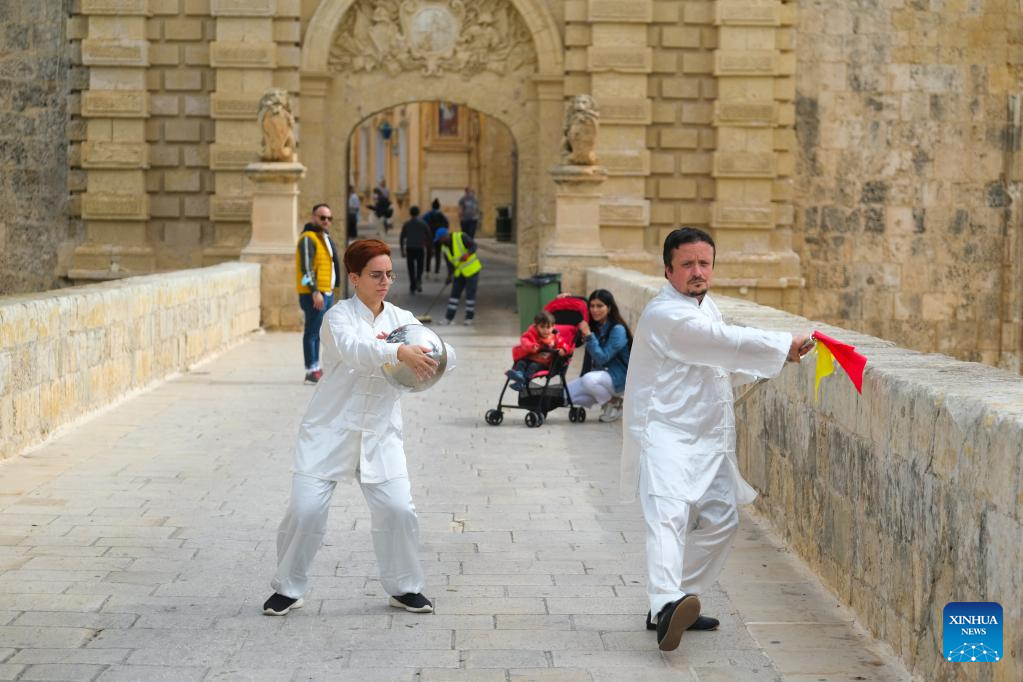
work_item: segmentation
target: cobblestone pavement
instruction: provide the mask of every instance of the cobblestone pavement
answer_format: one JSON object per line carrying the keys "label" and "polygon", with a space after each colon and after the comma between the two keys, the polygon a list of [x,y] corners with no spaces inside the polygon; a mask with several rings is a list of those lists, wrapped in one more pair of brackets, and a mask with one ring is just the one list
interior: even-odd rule
{"label": "cobblestone pavement", "polygon": [[[478,326],[438,328],[459,351],[459,369],[431,390],[405,399],[406,442],[423,543],[421,553],[437,613],[420,617],[389,608],[378,584],[365,504],[357,486],[340,485],[333,501],[326,544],[318,556],[306,607],[280,619],[261,615],[275,561],[275,528],[285,508],[293,438],[312,389],[302,384],[300,339],[296,333],[258,334],[219,357],[66,431],[43,446],[0,466],[0,680],[13,680],[495,680],[837,681],[909,679],[892,658],[866,636],[802,566],[747,515],[721,586],[703,597],[706,612],[722,619],[720,632],[687,634],[677,652],[662,655],[644,625],[643,530],[638,506],[616,503],[620,424],[570,424],[565,410],[556,410],[542,429],[525,428],[521,412],[509,414],[499,428],[485,425],[482,415],[496,400],[517,331],[511,267],[495,257],[486,268]],[[425,294],[410,302],[399,279],[394,300],[420,313],[441,283],[428,279]],[[432,316],[441,317],[443,296]]]}

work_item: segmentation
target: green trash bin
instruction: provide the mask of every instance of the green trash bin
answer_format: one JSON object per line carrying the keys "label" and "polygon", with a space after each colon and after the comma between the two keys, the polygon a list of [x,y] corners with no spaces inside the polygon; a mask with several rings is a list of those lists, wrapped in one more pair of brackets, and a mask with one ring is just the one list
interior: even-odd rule
{"label": "green trash bin", "polygon": [[527,278],[517,278],[516,283],[517,305],[519,314],[520,326],[520,332],[524,332],[532,322],[534,317],[547,303],[555,298],[561,291],[560,273],[540,273]]}

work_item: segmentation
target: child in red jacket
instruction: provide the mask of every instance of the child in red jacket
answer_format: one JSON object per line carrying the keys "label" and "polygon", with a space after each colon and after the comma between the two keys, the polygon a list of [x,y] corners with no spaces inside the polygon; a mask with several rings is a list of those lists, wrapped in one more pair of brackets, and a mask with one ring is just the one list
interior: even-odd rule
{"label": "child in red jacket", "polygon": [[542,311],[535,316],[533,323],[520,338],[520,342],[512,351],[514,366],[504,374],[511,380],[510,387],[516,391],[521,391],[532,376],[538,372],[550,367],[554,354],[565,356],[567,351],[571,348],[569,339],[560,336],[554,326],[555,322],[553,315],[546,311]]}

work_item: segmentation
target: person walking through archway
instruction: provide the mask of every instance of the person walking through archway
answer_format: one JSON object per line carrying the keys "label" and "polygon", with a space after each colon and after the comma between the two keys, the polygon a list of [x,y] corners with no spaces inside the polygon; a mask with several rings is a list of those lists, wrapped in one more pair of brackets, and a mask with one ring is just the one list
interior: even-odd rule
{"label": "person walking through archway", "polygon": [[426,252],[425,273],[429,274],[432,259],[434,265],[434,274],[438,274],[442,259],[439,239],[444,234],[437,235],[442,228],[446,233],[449,229],[449,220],[442,210],[440,201],[434,197],[431,206],[431,210],[423,215],[423,219],[431,229],[431,243]]}
{"label": "person walking through archway", "polygon": [[410,293],[422,292],[423,267],[427,249],[432,247],[432,240],[429,227],[426,222],[419,217],[420,210],[418,206],[412,206],[409,211],[410,219],[404,223],[400,234],[399,241],[401,253],[406,258],[410,284]]}
{"label": "person walking through archway", "polygon": [[469,237],[475,239],[480,217],[480,209],[479,202],[472,188],[467,186],[465,189],[465,194],[459,199],[458,206],[459,217],[462,231]]}

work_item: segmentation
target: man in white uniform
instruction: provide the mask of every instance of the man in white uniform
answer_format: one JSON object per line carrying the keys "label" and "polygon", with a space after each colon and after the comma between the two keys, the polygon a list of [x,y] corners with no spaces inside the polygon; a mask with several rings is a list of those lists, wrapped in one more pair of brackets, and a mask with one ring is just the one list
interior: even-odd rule
{"label": "man in white uniform", "polygon": [[[278,569],[270,584],[275,591],[263,606],[265,615],[283,615],[302,606],[308,583],[308,571],[324,538],[330,501],[338,481],[358,481],[370,510],[372,538],[382,584],[392,606],[419,613],[433,612],[433,604],[422,594],[425,578],[418,558],[419,530],[403,448],[400,391],[385,380],[381,367],[386,363],[404,362],[422,377],[431,376],[438,364],[417,346],[388,343],[383,338],[400,326],[419,323],[411,313],[383,301],[394,279],[389,247],[382,241],[372,239],[354,241],[345,252],[344,264],[355,295],[331,308],[325,316],[322,337],[324,379],[320,381],[301,424],[293,468],[291,499],[277,536]],[[448,345],[448,372],[454,368],[454,350]]]}
{"label": "man in white uniform", "polygon": [[761,377],[776,377],[787,360],[798,361],[810,337],[727,325],[709,294],[715,256],[714,242],[705,231],[682,227],[667,236],[663,250],[666,284],[644,309],[635,331],[625,391],[622,468],[622,497],[631,502],[638,490],[647,528],[646,541],[649,610],[647,628],[656,630],[660,650],[676,650],[685,629],[715,630],[718,620],[700,615],[699,596],[713,585],[724,563],[738,525],[737,505],[752,502],[756,493],[741,477],[735,458],[734,386]]}

